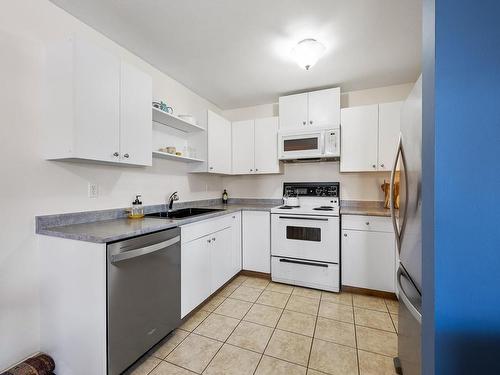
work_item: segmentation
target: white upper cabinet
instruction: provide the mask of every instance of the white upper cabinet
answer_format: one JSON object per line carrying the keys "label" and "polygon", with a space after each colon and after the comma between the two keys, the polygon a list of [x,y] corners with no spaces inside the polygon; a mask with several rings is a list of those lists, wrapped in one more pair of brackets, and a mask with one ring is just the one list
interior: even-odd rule
{"label": "white upper cabinet", "polygon": [[307,92],[302,94],[297,94],[293,95],[283,96],[279,98],[279,107],[280,117],[279,115],[280,127],[281,129],[288,128],[293,128],[302,127],[306,125],[308,120],[308,96]]}
{"label": "white upper cabinet", "polygon": [[378,170],[385,171],[390,171],[395,157],[400,130],[401,110],[403,102],[399,101],[400,102],[384,103],[379,105],[379,123],[378,146]]}
{"label": "white upper cabinet", "polygon": [[254,120],[248,120],[244,121],[237,121],[232,123],[232,152],[233,174],[246,174],[254,172],[255,164],[255,135]]}
{"label": "white upper cabinet", "polygon": [[314,126],[321,127],[338,128],[340,124],[340,88],[333,88],[329,89],[321,90],[305,93],[279,97],[280,129],[309,127]]}
{"label": "white upper cabinet", "polygon": [[340,170],[342,172],[377,171],[377,151],[378,129],[378,105],[370,105],[342,109],[341,114],[342,127],[341,128],[341,147]]}
{"label": "white upper cabinet", "polygon": [[400,128],[400,114],[402,102],[394,102],[379,104],[346,108],[341,109],[341,138],[342,142],[340,166],[340,172],[390,171],[395,155]]}
{"label": "white upper cabinet", "polygon": [[207,159],[209,173],[231,174],[232,168],[231,162],[232,158],[232,148],[231,123],[221,116],[209,110],[207,122],[208,128],[208,133],[207,137],[208,141],[208,161]]}
{"label": "white upper cabinet", "polygon": [[308,94],[308,122],[310,126],[338,128],[340,124],[340,88],[334,88],[330,89],[310,92]]}
{"label": "white upper cabinet", "polygon": [[[45,158],[53,160],[57,159],[70,160],[79,159],[128,164],[151,165],[151,159],[146,157],[146,152],[151,154],[151,113],[151,78],[145,74],[123,65],[119,58],[105,50],[77,36],[73,36],[61,42],[49,46],[47,50],[46,79],[46,109],[44,149]],[[123,157],[126,152],[130,157]],[[121,140],[121,132],[125,138]]]}
{"label": "white upper cabinet", "polygon": [[232,152],[233,174],[256,174],[277,173],[281,173],[281,166],[278,157],[278,146],[277,142],[278,122],[278,117],[271,117],[254,120],[238,121],[232,123]]}
{"label": "white upper cabinet", "polygon": [[282,173],[281,165],[278,159],[278,145],[277,136],[279,124],[279,120],[278,117],[268,117],[270,118],[255,119],[255,131],[254,135],[255,143],[255,173],[259,173],[263,174],[268,173]]}
{"label": "white upper cabinet", "polygon": [[152,164],[152,116],[151,105],[152,81],[151,77],[135,67],[122,61],[121,67],[120,96],[120,159],[131,164],[148,166]]}

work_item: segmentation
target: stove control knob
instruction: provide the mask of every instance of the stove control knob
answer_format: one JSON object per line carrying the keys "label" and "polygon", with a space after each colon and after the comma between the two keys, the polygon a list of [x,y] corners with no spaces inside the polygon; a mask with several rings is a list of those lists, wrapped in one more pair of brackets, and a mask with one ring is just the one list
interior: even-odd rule
{"label": "stove control knob", "polygon": [[315,191],[316,195],[319,196],[324,195],[323,189],[319,187],[317,187]]}

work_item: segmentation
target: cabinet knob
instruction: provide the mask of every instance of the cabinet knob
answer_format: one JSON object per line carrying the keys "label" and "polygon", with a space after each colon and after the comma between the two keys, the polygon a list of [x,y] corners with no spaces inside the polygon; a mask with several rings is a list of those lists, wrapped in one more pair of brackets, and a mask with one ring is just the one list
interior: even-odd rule
{"label": "cabinet knob", "polygon": [[258,168],[256,168],[255,171],[258,171]]}
{"label": "cabinet knob", "polygon": [[214,237],[213,236],[212,241],[215,242],[216,238]]}
{"label": "cabinet knob", "polygon": [[367,222],[364,224],[368,225],[371,223]]}
{"label": "cabinet knob", "polygon": [[129,158],[129,154],[127,152],[125,155],[124,153],[124,158]]}
{"label": "cabinet knob", "polygon": [[374,168],[376,168],[376,165],[374,164],[371,166]]}
{"label": "cabinet knob", "polygon": [[301,122],[304,124],[302,125],[306,125],[306,121]]}
{"label": "cabinet knob", "polygon": [[208,239],[207,242],[210,243],[211,243],[211,239]]}
{"label": "cabinet knob", "polygon": [[381,164],[381,166],[383,169],[385,165],[383,164]]}
{"label": "cabinet knob", "polygon": [[344,237],[347,237],[347,235],[348,234],[344,233]]}
{"label": "cabinet knob", "polygon": [[119,155],[119,153],[118,152],[114,152],[113,155],[114,157],[118,157]]}
{"label": "cabinet knob", "polygon": [[213,167],[209,167],[210,170],[213,170]]}
{"label": "cabinet knob", "polygon": [[309,121],[310,124],[314,124],[313,123],[312,119],[311,121]]}
{"label": "cabinet knob", "polygon": [[250,169],[250,172],[254,171],[252,170],[254,169]]}

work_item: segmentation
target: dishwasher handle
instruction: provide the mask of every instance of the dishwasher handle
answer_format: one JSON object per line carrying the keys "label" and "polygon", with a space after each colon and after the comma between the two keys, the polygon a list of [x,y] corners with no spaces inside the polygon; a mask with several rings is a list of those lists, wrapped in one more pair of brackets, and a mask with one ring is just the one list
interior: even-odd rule
{"label": "dishwasher handle", "polygon": [[124,252],[116,254],[111,255],[111,264],[117,263],[121,261],[130,259],[145,255],[162,250],[175,244],[180,242],[180,235],[170,239],[159,243],[144,247]]}

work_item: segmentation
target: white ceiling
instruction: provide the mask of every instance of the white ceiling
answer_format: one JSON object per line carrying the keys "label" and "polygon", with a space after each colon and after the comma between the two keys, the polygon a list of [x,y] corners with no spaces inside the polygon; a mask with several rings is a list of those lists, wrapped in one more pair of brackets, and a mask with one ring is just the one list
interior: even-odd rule
{"label": "white ceiling", "polygon": [[[420,73],[421,45],[421,0],[85,0],[50,0],[54,3],[150,63],[157,68],[223,109],[228,109],[274,102],[279,95],[313,88],[339,85],[345,91],[371,88],[415,81]],[[328,48],[325,56],[309,71],[301,70],[289,57],[290,49],[300,40],[313,37],[319,40]]]}

